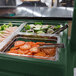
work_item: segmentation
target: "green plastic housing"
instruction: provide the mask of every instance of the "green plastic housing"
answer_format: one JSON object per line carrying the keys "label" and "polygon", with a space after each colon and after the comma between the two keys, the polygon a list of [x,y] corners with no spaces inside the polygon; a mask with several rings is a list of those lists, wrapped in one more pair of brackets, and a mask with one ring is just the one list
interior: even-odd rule
{"label": "green plastic housing", "polygon": [[67,66],[70,66],[70,71],[72,71],[71,74],[71,76],[73,76],[74,71],[73,73],[73,71],[76,66],[76,0],[74,0],[74,11],[73,16],[72,25],[71,38],[69,42],[68,50],[69,52],[69,56],[70,54],[69,59],[70,65]]}

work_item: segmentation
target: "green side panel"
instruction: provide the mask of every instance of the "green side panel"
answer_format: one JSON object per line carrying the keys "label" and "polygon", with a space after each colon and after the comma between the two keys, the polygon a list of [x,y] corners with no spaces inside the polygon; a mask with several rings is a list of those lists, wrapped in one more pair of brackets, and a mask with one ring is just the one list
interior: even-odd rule
{"label": "green side panel", "polygon": [[74,6],[75,4],[74,8],[73,19],[72,23],[72,27],[71,38],[69,47],[70,49],[69,50],[71,54],[70,53],[71,57],[72,61],[71,59],[72,63],[71,63],[73,66],[73,68],[76,67],[76,0],[75,1]]}
{"label": "green side panel", "polygon": [[[16,60],[11,60],[4,58],[6,59],[0,59],[1,63],[0,64],[5,66],[0,66],[0,70],[2,71],[3,70],[6,72],[16,74],[16,73],[19,74],[24,74],[24,76],[51,76],[49,75],[56,76],[64,76],[64,66],[62,67],[63,66],[59,67],[55,67],[57,66],[61,66],[60,65],[50,64],[46,65],[45,63],[45,65],[41,63],[32,62],[28,61],[24,61],[20,60],[19,61],[15,59]],[[51,66],[50,67],[50,65],[51,65]],[[55,73],[54,74],[54,72],[55,72]]]}
{"label": "green side panel", "polygon": [[6,71],[0,70],[0,76],[25,76],[23,74],[17,73],[13,73],[9,71],[10,72]]}
{"label": "green side panel", "polygon": [[76,50],[76,0],[75,1],[75,5],[73,17],[72,26],[71,38],[70,43],[71,50],[74,51]]}

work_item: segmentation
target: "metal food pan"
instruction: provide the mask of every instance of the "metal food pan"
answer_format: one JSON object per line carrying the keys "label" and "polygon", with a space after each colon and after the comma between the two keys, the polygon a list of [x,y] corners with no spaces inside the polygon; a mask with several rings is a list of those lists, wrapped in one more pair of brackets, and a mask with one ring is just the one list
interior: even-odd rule
{"label": "metal food pan", "polygon": [[54,34],[49,36],[47,35],[43,36],[45,35],[31,35],[20,32],[17,34],[17,35],[21,37],[31,37],[29,38],[34,39],[47,40],[54,41],[58,43],[62,42],[61,41],[61,37],[64,35],[60,34],[62,35],[58,35]]}
{"label": "metal food pan", "polygon": [[[12,21],[10,22],[14,25],[12,26],[17,26],[18,28],[11,34],[5,39],[0,43],[0,52],[1,50],[10,40],[12,38],[16,35],[17,35],[18,32],[23,28],[26,23],[27,22],[21,23],[23,22]],[[11,21],[2,21],[1,20],[0,25],[7,24]]]}
{"label": "metal food pan", "polygon": [[[24,28],[24,26],[19,33],[20,34],[30,35],[28,36],[32,35],[35,36],[33,35],[42,36],[56,36],[63,35],[63,32],[61,32],[58,34],[46,34],[48,33],[44,34],[40,34],[32,33],[34,34],[30,33],[23,32]],[[42,24],[45,25],[55,25],[53,26],[61,25],[61,27],[65,25],[65,23],[57,22],[52,21],[48,22],[44,21],[46,22],[41,21]],[[33,21],[31,22],[27,22],[26,26],[28,24],[34,24],[36,22]],[[38,21],[38,23],[39,23],[39,22]]]}
{"label": "metal food pan", "polygon": [[[6,52],[9,51],[14,46],[14,43],[15,41],[21,40],[21,41],[29,42],[29,41],[33,41],[34,42],[58,43],[56,41],[52,41],[52,40],[50,41],[50,39],[46,39],[45,41],[44,39],[39,39],[39,38],[31,38],[32,37],[20,36],[20,35],[15,36],[14,38],[11,39],[2,50],[1,54],[7,54]],[[12,54],[11,52],[10,55],[14,55],[14,56],[22,56],[22,57],[37,58],[38,59],[54,60],[55,61],[58,60],[58,48],[56,49],[56,53],[55,56],[52,57],[40,57],[40,56],[32,56],[32,55],[21,55],[21,54]],[[9,54],[8,55],[9,55]]]}

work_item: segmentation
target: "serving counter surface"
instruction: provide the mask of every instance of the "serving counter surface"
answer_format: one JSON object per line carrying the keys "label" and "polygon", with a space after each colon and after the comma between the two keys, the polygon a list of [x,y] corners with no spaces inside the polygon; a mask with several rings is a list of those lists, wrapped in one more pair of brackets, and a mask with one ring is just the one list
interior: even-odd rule
{"label": "serving counter surface", "polygon": [[59,7],[55,8],[41,7],[18,7],[16,11],[16,16],[20,16],[20,17],[24,16],[29,17],[59,17],[62,18],[60,17],[65,18],[72,18],[73,12],[73,8]]}
{"label": "serving counter surface", "polygon": [[60,18],[72,18],[73,14],[73,8],[63,7],[50,8],[46,7],[20,7],[10,8],[12,7],[8,8],[4,7],[5,8],[1,8],[0,11],[0,16],[5,17],[10,17],[8,16],[12,17],[10,16],[17,17],[52,17],[55,18],[53,17]]}

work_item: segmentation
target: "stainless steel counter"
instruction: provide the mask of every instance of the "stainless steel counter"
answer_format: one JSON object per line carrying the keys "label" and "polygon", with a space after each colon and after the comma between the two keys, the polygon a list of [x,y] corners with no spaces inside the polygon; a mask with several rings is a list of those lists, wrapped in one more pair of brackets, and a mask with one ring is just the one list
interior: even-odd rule
{"label": "stainless steel counter", "polygon": [[1,8],[0,11],[0,16],[3,17],[51,17],[55,18],[53,17],[58,18],[72,18],[73,14],[73,8],[61,7],[52,8],[44,7],[19,7],[11,8],[7,7],[9,8],[4,7],[6,8]]}
{"label": "stainless steel counter", "polygon": [[66,18],[72,18],[73,14],[73,8],[61,7],[52,8],[44,7],[18,7],[16,10],[16,17],[53,17]]}

